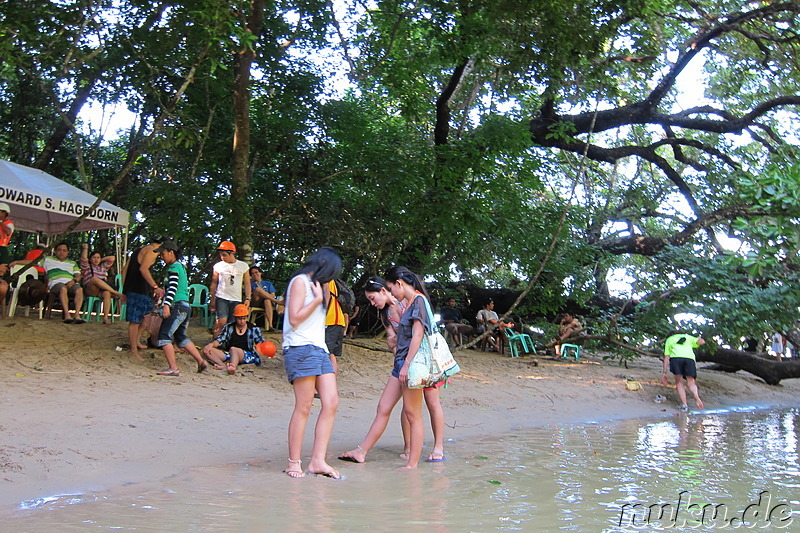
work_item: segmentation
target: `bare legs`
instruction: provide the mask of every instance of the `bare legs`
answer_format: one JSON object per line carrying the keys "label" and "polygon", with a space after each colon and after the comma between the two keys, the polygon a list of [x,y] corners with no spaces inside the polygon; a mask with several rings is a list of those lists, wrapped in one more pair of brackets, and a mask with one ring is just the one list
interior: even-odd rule
{"label": "bare legs", "polygon": [[[441,405],[439,392],[438,388],[423,389],[424,399],[429,412],[434,440],[434,444],[432,452],[427,459],[430,461],[438,461],[444,458],[443,442],[445,425],[443,409]],[[401,424],[404,440],[404,452],[399,456],[407,461],[410,448],[410,426],[404,412],[401,416]]]}
{"label": "bare legs", "polygon": [[207,359],[214,364],[215,369],[220,370],[226,369],[229,375],[234,375],[239,364],[244,360],[245,354],[241,348],[235,347],[230,347],[230,357],[226,364],[225,360],[227,355],[221,350],[213,347],[209,344],[203,348],[203,353]]}
{"label": "bare legs", "polygon": [[141,343],[141,337],[145,329],[144,322],[138,324],[131,322],[128,327],[129,341],[132,354],[140,361],[144,361],[144,360],[138,351],[147,347]]}
{"label": "bare legs", "polygon": [[445,424],[444,413],[440,401],[439,388],[431,388],[423,391],[425,400],[430,416],[432,430],[434,438],[434,443],[432,452],[429,456],[428,460],[440,460],[444,458],[444,453],[443,444]]}
{"label": "bare legs", "polygon": [[703,409],[704,405],[699,396],[699,392],[695,378],[688,376],[685,377],[685,384],[684,381],[684,376],[679,375],[675,375],[676,385],[677,392],[682,406],[687,406],[687,398],[685,389],[688,388],[695,400],[698,409]]}
{"label": "bare legs", "polygon": [[419,389],[408,389],[406,386],[402,387],[403,407],[403,412],[407,419],[409,424],[409,452],[406,466],[397,469],[402,471],[416,469],[421,455],[424,432],[421,410],[423,397],[423,392]]}
{"label": "bare legs", "polygon": [[346,452],[341,455],[339,459],[350,460],[360,463],[365,462],[366,456],[369,451],[377,442],[384,432],[387,426],[392,412],[402,395],[400,381],[392,375],[389,379],[379,400],[376,415],[365,437],[357,448]]}
{"label": "bare legs", "polygon": [[[179,372],[175,355],[175,350],[174,345],[172,343],[162,346],[162,349],[168,362],[169,370],[173,372]],[[202,356],[193,342],[189,341],[189,343],[182,347],[198,362],[198,372],[202,372],[207,366]]]}
{"label": "bare legs", "polygon": [[293,385],[295,396],[295,406],[290,420],[288,434],[289,459],[285,472],[292,477],[299,478],[305,475],[300,464],[304,434],[316,390],[319,394],[322,405],[315,428],[315,436],[309,468],[311,473],[324,475],[339,479],[339,473],[326,462],[327,447],[331,436],[339,400],[335,374],[330,373],[317,376],[311,376],[294,379]]}
{"label": "bare legs", "polygon": [[98,296],[102,298],[103,302],[103,323],[105,324],[109,323],[109,318],[111,307],[111,299],[112,297],[120,299],[121,303],[125,303],[125,296],[121,293],[113,288],[107,282],[96,277],[91,277],[84,287],[87,296],[97,297]]}
{"label": "bare legs", "polygon": [[[69,301],[69,290],[65,284],[62,284],[59,294],[60,302],[62,306],[64,319],[71,319]],[[83,289],[79,286],[74,293],[75,312],[74,315],[76,320],[81,320],[81,311],[83,304]]]}

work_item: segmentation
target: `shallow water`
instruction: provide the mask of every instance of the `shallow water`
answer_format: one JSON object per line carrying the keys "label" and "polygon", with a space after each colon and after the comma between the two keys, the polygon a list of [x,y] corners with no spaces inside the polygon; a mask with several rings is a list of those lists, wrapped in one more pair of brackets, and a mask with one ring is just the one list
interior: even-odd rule
{"label": "shallow water", "polygon": [[286,531],[290,532],[391,531],[451,532],[480,531],[651,531],[753,527],[765,531],[800,531],[800,461],[798,457],[799,408],[742,412],[708,412],[655,420],[631,420],[612,423],[554,426],[478,440],[447,443],[447,461],[422,465],[418,472],[400,473],[393,471],[400,463],[394,450],[376,448],[365,465],[336,462],[345,479],[338,481],[312,477],[295,481],[280,473],[283,463],[236,464],[195,469],[163,480],[156,486],[131,485],[104,493],[66,496],[26,502],[3,520],[3,531],[77,531],[100,530],[173,531]]}

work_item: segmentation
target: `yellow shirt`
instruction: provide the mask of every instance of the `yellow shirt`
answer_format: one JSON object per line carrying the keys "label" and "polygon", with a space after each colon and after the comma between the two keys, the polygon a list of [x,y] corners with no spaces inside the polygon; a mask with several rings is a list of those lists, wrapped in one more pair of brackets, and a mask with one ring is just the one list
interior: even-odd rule
{"label": "yellow shirt", "polygon": [[335,281],[331,280],[328,284],[328,286],[330,301],[327,309],[326,322],[326,326],[335,325],[346,326],[346,317],[341,308],[337,300],[338,292]]}

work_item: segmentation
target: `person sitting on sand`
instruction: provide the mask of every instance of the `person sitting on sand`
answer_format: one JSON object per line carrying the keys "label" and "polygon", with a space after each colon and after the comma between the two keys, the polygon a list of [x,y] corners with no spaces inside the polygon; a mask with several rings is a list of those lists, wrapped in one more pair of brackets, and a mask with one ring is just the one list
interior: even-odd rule
{"label": "person sitting on sand", "polygon": [[678,395],[681,402],[680,411],[688,411],[687,399],[685,390],[687,386],[693,395],[698,409],[704,409],[704,404],[700,398],[696,380],[697,375],[694,349],[706,343],[702,337],[696,337],[674,330],[665,341],[662,380],[663,385],[668,385],[667,368],[672,372],[675,378]]}
{"label": "person sitting on sand", "polygon": [[160,328],[157,343],[162,349],[169,365],[168,369],[157,373],[157,375],[177,377],[181,375],[177,366],[173,337],[179,349],[185,349],[198,363],[197,373],[203,372],[208,366],[186,332],[191,314],[191,308],[189,302],[188,280],[185,267],[179,262],[181,254],[177,246],[173,241],[165,240],[156,251],[167,266],[167,270],[164,283],[165,292],[162,304],[162,311],[163,321]]}
{"label": "person sitting on sand", "polygon": [[261,360],[255,346],[264,342],[260,329],[248,321],[249,309],[246,305],[240,304],[234,308],[234,321],[223,326],[219,336],[203,348],[203,353],[208,360],[212,362],[217,370],[226,369],[229,375],[235,375],[238,364],[250,364],[261,365]]}
{"label": "person sitting on sand", "polygon": [[114,256],[103,256],[97,251],[88,252],[88,244],[83,242],[79,264],[81,269],[82,278],[81,283],[84,289],[84,295],[91,297],[98,297],[102,298],[103,324],[110,324],[111,299],[112,297],[120,299],[121,303],[125,303],[126,298],[123,294],[108,284],[108,271],[113,265],[115,260]]}

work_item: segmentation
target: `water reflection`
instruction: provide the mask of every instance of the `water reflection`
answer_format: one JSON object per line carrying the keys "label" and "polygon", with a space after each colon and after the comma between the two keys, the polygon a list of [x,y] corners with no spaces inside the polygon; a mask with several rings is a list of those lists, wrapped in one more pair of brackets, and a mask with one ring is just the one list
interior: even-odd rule
{"label": "water reflection", "polygon": [[176,531],[242,531],[333,532],[362,530],[440,532],[485,531],[618,531],[726,527],[741,526],[780,530],[800,519],[797,425],[800,409],[679,415],[667,420],[547,427],[494,438],[452,443],[446,462],[428,465],[413,473],[396,473],[396,450],[380,449],[371,452],[371,462],[364,465],[342,465],[343,481],[319,478],[291,479],[279,472],[280,465],[271,461],[195,469],[163,480],[157,487],[128,486],[102,494],[73,495],[27,502],[4,518],[4,530],[35,531],[105,529]]}

